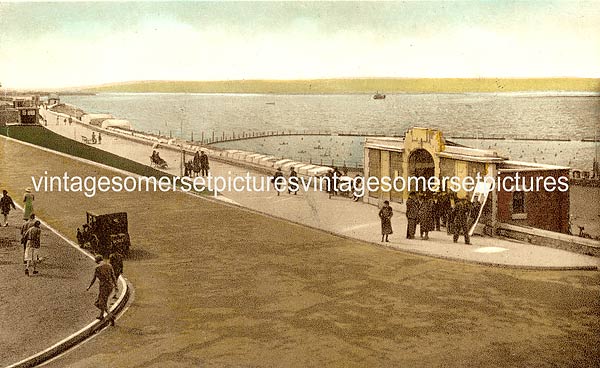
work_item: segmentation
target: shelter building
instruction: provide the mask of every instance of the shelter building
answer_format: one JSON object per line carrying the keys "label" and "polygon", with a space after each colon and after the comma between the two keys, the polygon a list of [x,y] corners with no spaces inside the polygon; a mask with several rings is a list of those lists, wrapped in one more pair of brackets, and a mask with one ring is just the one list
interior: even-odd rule
{"label": "shelter building", "polygon": [[[388,137],[367,138],[364,145],[364,158],[365,178],[373,177],[380,178],[388,177],[399,185],[389,191],[382,187],[365,194],[364,201],[378,205],[385,200],[401,202],[407,199],[411,190],[422,190],[425,182],[439,183],[440,187],[434,189],[440,192],[445,185],[447,193],[455,189],[457,197],[471,199],[476,195],[480,198],[482,192],[486,193],[486,200],[479,223],[485,226],[480,230],[489,234],[495,234],[500,223],[533,227],[551,231],[567,233],[569,225],[569,193],[568,186],[569,168],[542,164],[511,161],[494,151],[466,147],[445,140],[441,131],[433,129],[415,127],[407,131],[404,138]],[[494,181],[494,185],[489,187],[491,191],[485,189],[485,185],[475,186],[478,176],[481,182],[485,177],[489,177],[488,182]],[[457,183],[466,185],[452,185],[452,179]],[[505,188],[499,188],[501,183]]]}

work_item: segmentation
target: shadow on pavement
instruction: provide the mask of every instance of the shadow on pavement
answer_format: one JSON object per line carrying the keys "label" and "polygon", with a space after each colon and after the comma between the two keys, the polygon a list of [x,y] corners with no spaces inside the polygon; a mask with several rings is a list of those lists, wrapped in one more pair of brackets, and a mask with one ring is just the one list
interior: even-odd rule
{"label": "shadow on pavement", "polygon": [[149,260],[158,258],[158,255],[139,248],[134,248],[136,249],[130,249],[129,255],[127,256],[126,260],[129,261],[136,261]]}

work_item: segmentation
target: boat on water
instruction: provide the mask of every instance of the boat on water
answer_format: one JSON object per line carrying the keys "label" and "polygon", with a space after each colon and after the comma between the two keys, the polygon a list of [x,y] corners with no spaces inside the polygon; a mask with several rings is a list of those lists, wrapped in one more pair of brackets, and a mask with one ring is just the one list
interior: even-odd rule
{"label": "boat on water", "polygon": [[386,97],[386,95],[384,94],[382,94],[378,92],[377,92],[373,95],[373,99],[377,100],[381,99],[385,99]]}

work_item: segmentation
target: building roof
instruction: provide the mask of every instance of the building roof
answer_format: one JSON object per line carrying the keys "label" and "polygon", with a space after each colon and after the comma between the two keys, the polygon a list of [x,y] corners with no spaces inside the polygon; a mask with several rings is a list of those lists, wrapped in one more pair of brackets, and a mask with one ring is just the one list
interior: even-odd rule
{"label": "building roof", "polygon": [[559,170],[570,170],[570,167],[559,166],[546,164],[526,162],[506,160],[498,165],[498,172],[501,173],[513,172],[534,171]]}
{"label": "building roof", "polygon": [[[508,159],[499,155],[496,151],[490,150],[477,149],[458,145],[451,143],[451,145],[446,145],[444,151],[440,152],[439,156],[467,161],[480,162],[501,162]],[[404,139],[395,137],[374,137],[372,138],[367,138],[365,142],[365,147],[398,152],[404,152]]]}

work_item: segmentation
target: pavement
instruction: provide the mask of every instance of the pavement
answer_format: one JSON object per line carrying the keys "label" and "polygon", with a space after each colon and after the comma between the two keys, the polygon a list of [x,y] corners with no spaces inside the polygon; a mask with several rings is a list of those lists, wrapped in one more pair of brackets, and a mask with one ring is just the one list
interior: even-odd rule
{"label": "pavement", "polygon": [[[392,219],[394,231],[389,243],[380,243],[380,226],[377,207],[361,202],[353,202],[349,198],[335,197],[329,200],[326,193],[311,190],[293,195],[283,193],[278,197],[274,191],[262,191],[246,192],[224,191],[218,195],[217,199],[261,213],[333,233],[337,235],[369,242],[407,252],[460,261],[507,267],[565,269],[596,269],[600,264],[600,258],[593,257],[562,250],[515,241],[504,238],[481,236],[473,236],[470,246],[461,242],[453,243],[451,236],[447,235],[444,229],[440,232],[431,232],[429,241],[417,239],[411,241],[405,238],[407,224],[404,205],[392,204],[396,213]],[[103,135],[102,143],[93,146],[147,165],[152,149],[149,145],[115,136]],[[212,175],[225,177],[244,176],[248,173],[259,178],[265,175],[248,169],[212,160],[210,166]],[[57,133],[71,138],[83,135],[91,136],[92,129],[82,124],[74,123],[70,125],[50,123],[47,128]],[[180,175],[180,152],[167,149],[160,149],[161,157],[168,162],[169,168],[163,171],[175,175]]]}
{"label": "pavement", "polygon": [[[241,207],[178,192],[100,193],[88,199],[82,193],[51,191],[36,193],[36,210],[58,231],[73,237],[73,229],[80,225],[86,210],[101,212],[127,210],[133,251],[125,266],[125,274],[135,288],[135,297],[114,328],[108,328],[85,343],[47,363],[46,367],[287,367],[432,367],[599,366],[596,346],[600,343],[600,276],[599,272],[507,269],[443,260],[382,247],[268,216]],[[0,138],[1,185],[16,193],[31,182],[30,176],[67,172],[72,175],[116,175],[115,170]],[[18,342],[37,335],[40,327],[21,315],[3,315],[3,321],[30,326],[31,330],[20,329],[11,337]],[[38,289],[39,310],[52,310],[52,299]],[[85,287],[90,275],[83,271],[78,288]],[[13,264],[15,274],[22,272],[20,265]],[[345,203],[337,198],[330,203]]]}

